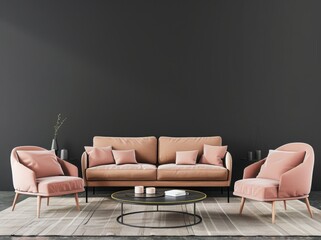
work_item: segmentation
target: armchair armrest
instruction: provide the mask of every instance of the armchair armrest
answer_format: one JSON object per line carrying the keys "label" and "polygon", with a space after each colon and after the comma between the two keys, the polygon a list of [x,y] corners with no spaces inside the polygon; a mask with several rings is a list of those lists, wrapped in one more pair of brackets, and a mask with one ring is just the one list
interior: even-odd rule
{"label": "armchair armrest", "polygon": [[78,168],[74,165],[68,162],[57,157],[58,161],[60,164],[65,175],[68,176],[73,176],[78,177]]}
{"label": "armchair armrest", "polygon": [[255,178],[258,174],[261,168],[261,167],[265,162],[266,158],[265,158],[246,167],[243,172],[243,179],[250,178]]}
{"label": "armchair armrest", "polygon": [[37,193],[38,191],[36,180],[36,176],[35,172],[18,162],[19,161],[15,161],[11,163],[12,170],[13,184],[16,191],[26,192],[33,193]]}
{"label": "armchair armrest", "polygon": [[225,165],[228,170],[228,181],[230,185],[232,174],[232,157],[230,153],[228,152],[227,151],[225,158]]}
{"label": "armchair armrest", "polygon": [[312,181],[313,165],[312,167],[304,161],[303,163],[281,175],[280,179],[279,188],[279,197],[281,198],[296,197],[302,196],[309,195],[311,188]]}
{"label": "armchair armrest", "polygon": [[88,153],[84,152],[81,157],[81,163],[82,177],[84,181],[86,187],[87,186],[86,171],[87,167],[88,169],[87,161],[88,163],[87,158],[87,154]]}

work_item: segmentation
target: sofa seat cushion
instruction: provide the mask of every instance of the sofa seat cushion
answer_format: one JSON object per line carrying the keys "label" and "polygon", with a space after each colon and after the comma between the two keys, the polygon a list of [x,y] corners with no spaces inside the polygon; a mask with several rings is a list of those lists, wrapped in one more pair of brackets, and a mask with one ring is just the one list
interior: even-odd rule
{"label": "sofa seat cushion", "polygon": [[99,181],[108,180],[156,180],[156,166],[151,164],[141,163],[135,164],[127,164],[119,165],[113,164],[98,166],[93,167],[86,170],[86,176],[87,180],[95,180]]}
{"label": "sofa seat cushion", "polygon": [[251,199],[262,201],[266,201],[276,199],[278,196],[278,191],[279,181],[271,179],[253,178],[249,178],[247,179],[243,179],[235,182],[234,189],[234,195]]}
{"label": "sofa seat cushion", "polygon": [[219,180],[223,181],[227,180],[228,174],[228,170],[221,166],[209,165],[205,164],[185,165],[167,164],[163,164],[158,167],[157,172],[157,180],[182,180],[193,181],[197,180],[202,181]]}
{"label": "sofa seat cushion", "polygon": [[45,177],[36,179],[36,180],[38,184],[38,193],[45,196],[54,196],[68,194],[80,192],[84,191],[84,180],[78,177],[66,176],[53,176],[51,177]]}

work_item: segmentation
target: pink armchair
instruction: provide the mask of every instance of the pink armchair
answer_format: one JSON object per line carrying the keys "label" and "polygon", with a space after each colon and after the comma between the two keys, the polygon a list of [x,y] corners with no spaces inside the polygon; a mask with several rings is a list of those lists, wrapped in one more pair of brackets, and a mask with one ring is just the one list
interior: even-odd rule
{"label": "pink armchair", "polygon": [[289,143],[278,148],[275,150],[285,151],[300,152],[305,151],[305,155],[302,163],[282,174],[279,180],[259,178],[257,176],[263,164],[265,163],[266,159],[261,160],[255,163],[250,165],[244,169],[243,179],[235,182],[234,191],[234,195],[241,197],[240,215],[242,213],[246,198],[259,201],[272,202],[272,223],[275,223],[275,201],[284,201],[284,207],[286,210],[286,201],[289,200],[304,199],[309,213],[312,219],[313,215],[308,199],[311,188],[314,163],[314,153],[313,149],[310,145],[303,143]]}
{"label": "pink armchair", "polygon": [[16,193],[14,199],[12,207],[12,211],[14,210],[18,199],[19,195],[22,194],[37,196],[37,216],[39,219],[40,215],[41,202],[42,198],[47,198],[47,205],[49,205],[49,198],[54,196],[58,196],[70,194],[74,194],[75,196],[76,206],[78,210],[80,210],[78,198],[78,193],[84,191],[84,186],[83,179],[78,177],[78,168],[70,163],[61,159],[57,157],[57,159],[60,165],[64,175],[58,176],[36,177],[37,173],[20,162],[19,157],[16,151],[32,151],[47,150],[41,147],[31,146],[21,146],[13,149],[11,153],[11,163],[13,182],[14,188]]}

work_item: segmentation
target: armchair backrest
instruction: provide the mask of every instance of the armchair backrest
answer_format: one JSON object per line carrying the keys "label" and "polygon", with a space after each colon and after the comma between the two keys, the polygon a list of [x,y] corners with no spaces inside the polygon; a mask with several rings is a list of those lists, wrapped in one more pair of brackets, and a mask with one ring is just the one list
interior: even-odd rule
{"label": "armchair backrest", "polygon": [[22,151],[25,150],[31,151],[34,150],[47,150],[41,147],[35,146],[18,146],[20,147],[15,147],[11,152],[11,159],[10,157],[11,163],[11,167],[15,162],[19,162],[19,160],[18,156],[17,151],[22,150]]}
{"label": "armchair backrest", "polygon": [[309,144],[297,142],[298,143],[291,143],[283,145],[277,148],[276,150],[291,151],[305,151],[306,153],[302,163],[297,167],[301,168],[296,171],[298,173],[296,177],[303,176],[305,177],[299,181],[301,181],[300,185],[302,189],[300,190],[307,195],[310,191],[312,183],[313,170],[314,166],[314,158],[315,160],[314,152],[313,148]]}
{"label": "armchair backrest", "polygon": [[16,191],[35,193],[38,191],[36,181],[36,176],[34,172],[19,162],[19,159],[17,153],[18,150],[44,150],[46,149],[40,147],[34,146],[19,146],[21,147],[17,147],[12,150],[10,159],[12,172],[13,184]]}
{"label": "armchair backrest", "polygon": [[314,164],[314,152],[313,148],[309,144],[303,143],[297,142],[299,143],[289,143],[281,146],[276,149],[276,150],[287,151],[295,151],[297,152],[304,151],[306,152],[302,164],[307,166],[310,170],[311,175],[313,170]]}

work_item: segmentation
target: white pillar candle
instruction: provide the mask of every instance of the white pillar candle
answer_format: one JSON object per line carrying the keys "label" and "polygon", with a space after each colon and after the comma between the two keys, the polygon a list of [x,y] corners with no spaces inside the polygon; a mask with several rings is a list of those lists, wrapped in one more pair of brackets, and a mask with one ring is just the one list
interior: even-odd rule
{"label": "white pillar candle", "polygon": [[146,189],[146,194],[155,194],[156,192],[156,191],[155,187],[149,187],[147,188]]}
{"label": "white pillar candle", "polygon": [[135,186],[135,193],[139,193],[140,194],[144,193],[144,186]]}

